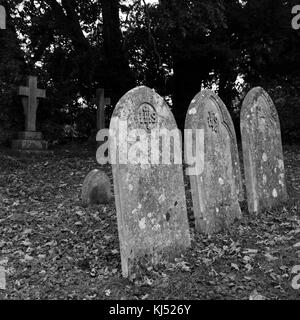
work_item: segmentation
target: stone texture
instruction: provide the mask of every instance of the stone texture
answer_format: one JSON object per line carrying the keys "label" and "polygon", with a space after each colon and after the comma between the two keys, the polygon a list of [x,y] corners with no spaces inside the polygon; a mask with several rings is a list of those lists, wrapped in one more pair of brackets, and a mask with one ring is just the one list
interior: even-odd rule
{"label": "stone texture", "polygon": [[30,153],[30,152],[35,153],[45,153],[48,149],[48,142],[42,139],[42,133],[40,132],[30,132],[27,131],[23,132],[19,132],[18,135],[18,139],[12,141],[12,149],[21,153],[23,152]]}
{"label": "stone texture", "polygon": [[112,198],[110,178],[103,172],[99,170],[95,169],[88,174],[85,179],[83,183],[81,199],[82,199],[84,205],[88,206],[92,205],[101,204],[106,204],[110,202]]}
{"label": "stone texture", "polygon": [[46,151],[48,147],[48,143],[46,141],[42,140],[32,140],[28,139],[26,140],[13,140],[12,143],[12,149],[17,150],[24,150],[31,151],[29,150],[42,151]]}
{"label": "stone texture", "polygon": [[105,106],[111,104],[111,99],[109,98],[105,98],[105,92],[103,88],[99,88],[96,92],[96,96],[97,114],[97,130],[105,129]]}
{"label": "stone texture", "polygon": [[0,6],[0,29],[6,29],[6,12],[5,8],[1,5]]}
{"label": "stone texture", "polygon": [[41,89],[37,89],[37,77],[31,76],[30,75],[27,79],[28,85],[27,87],[22,87],[24,86],[19,87],[18,94],[18,95],[22,97],[22,102],[24,110],[25,118],[25,131],[30,131],[35,132],[36,130],[36,114],[38,106],[38,99],[47,97],[46,96],[46,91]]}
{"label": "stone texture", "polygon": [[26,131],[24,132],[19,132],[18,135],[18,139],[23,140],[42,140],[43,136],[42,138],[42,133],[40,132],[32,132]]}
{"label": "stone texture", "polygon": [[249,213],[258,213],[265,209],[269,209],[276,206],[287,199],[284,164],[280,125],[278,114],[272,100],[265,90],[257,86],[249,92],[244,101],[241,112],[241,128],[245,174]]}
{"label": "stone texture", "polygon": [[[202,170],[190,176],[191,187],[196,228],[199,231],[208,234],[217,232],[230,225],[237,218],[241,218],[241,212],[239,204],[239,198],[243,198],[241,174],[236,140],[236,136],[232,120],[226,107],[219,97],[209,90],[203,90],[192,101],[187,112],[185,128],[191,130],[203,130],[203,139],[200,145],[203,161]],[[192,142],[185,140],[185,147]],[[195,134],[193,137],[193,143],[195,146]]]}
{"label": "stone texture", "polygon": [[[139,265],[153,265],[167,261],[179,255],[190,246],[190,239],[183,177],[182,164],[175,164],[171,160],[169,165],[154,163],[149,158],[149,148],[147,153],[143,155],[145,163],[134,164],[132,160],[129,164],[121,164],[118,157],[116,163],[112,165],[120,245],[123,277],[127,277],[140,271]],[[143,130],[147,133],[140,141],[140,146],[149,141],[152,132],[156,129],[159,134],[162,129],[178,130],[175,120],[169,108],[163,98],[147,87],[142,86],[134,89],[121,98],[114,111],[110,126],[111,132],[115,132],[122,140],[116,139],[116,147],[117,155],[124,144],[123,137],[127,136],[126,132],[120,132],[116,124],[118,120],[127,121],[126,130]],[[127,139],[128,154],[132,156],[131,151],[137,140]],[[158,154],[162,150],[158,147],[151,151]],[[113,148],[111,143],[110,152]],[[180,148],[182,144],[179,140]],[[109,140],[112,141],[112,135]]]}

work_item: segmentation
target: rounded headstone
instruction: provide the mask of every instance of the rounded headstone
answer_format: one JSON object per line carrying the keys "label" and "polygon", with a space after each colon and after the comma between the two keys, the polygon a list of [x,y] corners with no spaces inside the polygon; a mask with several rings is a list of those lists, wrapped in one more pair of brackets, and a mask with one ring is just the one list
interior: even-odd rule
{"label": "rounded headstone", "polygon": [[[141,270],[140,265],[163,263],[178,256],[190,246],[190,237],[183,176],[182,161],[182,142],[176,122],[165,100],[154,91],[142,85],[130,91],[121,98],[114,111],[110,126],[110,148],[111,160],[117,154],[116,161],[112,161],[112,165],[121,254],[122,270],[124,277],[129,277]],[[182,163],[178,164],[172,159],[168,164],[156,157],[162,151],[154,141],[159,141],[159,136],[166,137],[171,131],[176,137],[176,154]],[[139,133],[139,140],[133,137],[133,133]]]}
{"label": "rounded headstone", "polygon": [[248,208],[250,213],[258,213],[266,209],[272,209],[288,199],[286,186],[285,175],[284,161],[281,136],[280,122],[276,108],[272,100],[266,91],[260,87],[255,87],[247,95],[244,100],[241,112],[241,131],[245,174]]}
{"label": "rounded headstone", "polygon": [[[188,154],[187,149],[191,143],[197,148],[196,152],[201,159],[202,166],[200,170],[188,174],[190,179],[196,228],[198,231],[209,234],[220,231],[224,228],[230,226],[236,218],[241,218],[241,212],[239,203],[242,193],[242,188],[240,168],[236,136],[232,120],[228,111],[225,105],[219,97],[211,91],[204,90],[195,96],[190,105],[187,113],[185,127],[187,133],[189,131],[193,133],[192,141],[187,141],[187,135],[185,141],[186,155]],[[198,134],[200,142],[194,141],[196,135],[194,133]]]}
{"label": "rounded headstone", "polygon": [[86,177],[83,183],[82,192],[81,199],[82,197],[83,204],[87,206],[92,205],[102,204],[106,204],[110,202],[112,197],[111,189],[111,185],[109,177],[103,172],[97,169],[90,172]]}

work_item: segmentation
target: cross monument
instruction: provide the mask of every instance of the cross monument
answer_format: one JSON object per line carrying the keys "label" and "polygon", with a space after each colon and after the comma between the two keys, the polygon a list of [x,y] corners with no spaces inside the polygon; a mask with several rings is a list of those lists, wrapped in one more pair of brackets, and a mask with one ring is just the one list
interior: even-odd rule
{"label": "cross monument", "polygon": [[28,80],[28,87],[20,86],[19,88],[18,95],[22,97],[22,102],[24,110],[25,116],[25,130],[27,131],[31,131],[35,132],[36,130],[36,114],[38,106],[38,99],[42,98],[46,98],[46,91],[42,89],[38,89],[37,86],[37,77],[33,76],[29,76],[27,82]]}
{"label": "cross monument", "polygon": [[36,115],[39,102],[39,99],[46,98],[46,91],[37,87],[37,77],[33,76],[28,76],[27,81],[27,86],[20,86],[18,89],[18,95],[21,96],[25,117],[25,132],[18,132],[18,139],[12,141],[12,148],[16,150],[29,152],[35,152],[46,151],[48,147],[48,143],[42,139],[42,133],[36,131]]}
{"label": "cross monument", "polygon": [[103,88],[99,88],[96,92],[96,96],[97,114],[97,130],[105,129],[105,106],[110,105],[111,103],[111,99],[109,98],[105,98],[105,91]]}

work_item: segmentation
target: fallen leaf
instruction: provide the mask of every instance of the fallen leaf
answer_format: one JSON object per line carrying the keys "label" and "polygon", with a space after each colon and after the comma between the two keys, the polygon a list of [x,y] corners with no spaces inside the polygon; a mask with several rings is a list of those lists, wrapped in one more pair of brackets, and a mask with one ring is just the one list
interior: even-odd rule
{"label": "fallen leaf", "polygon": [[248,255],[255,255],[259,252],[258,251],[257,249],[245,249],[243,252],[243,254]]}
{"label": "fallen leaf", "polygon": [[300,248],[300,242],[297,243],[292,247],[296,248]]}
{"label": "fallen leaf", "polygon": [[251,294],[249,298],[249,300],[256,300],[258,301],[267,300],[267,298],[261,295],[256,291],[258,290],[254,290]]}
{"label": "fallen leaf", "polygon": [[278,260],[279,259],[273,256],[269,253],[267,253],[264,255],[268,262],[269,261],[270,262]]}
{"label": "fallen leaf", "polygon": [[111,291],[112,290],[108,289],[106,290],[105,291],[105,295],[109,297],[111,295]]}
{"label": "fallen leaf", "polygon": [[238,271],[239,271],[239,268],[237,264],[232,263],[231,266],[232,268]]}

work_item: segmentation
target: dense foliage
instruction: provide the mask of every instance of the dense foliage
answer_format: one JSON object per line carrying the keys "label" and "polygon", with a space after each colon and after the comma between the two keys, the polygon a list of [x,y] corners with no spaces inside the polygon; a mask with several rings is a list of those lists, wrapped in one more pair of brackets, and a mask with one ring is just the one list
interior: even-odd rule
{"label": "dense foliage", "polygon": [[299,75],[300,32],[293,30],[291,26],[292,15],[291,10],[296,0],[251,0],[247,1],[231,0],[161,0],[157,3],[141,0],[34,0],[12,0],[8,2],[0,0],[0,4],[5,5],[8,12],[8,29],[0,32],[0,81],[1,85],[0,128],[9,127],[17,129],[22,122],[21,107],[12,89],[22,81],[22,76],[29,73],[39,75],[40,85],[47,88],[48,99],[39,107],[38,124],[50,140],[61,139],[63,135],[88,136],[95,125],[96,116],[93,98],[96,88],[103,86],[114,104],[129,89],[138,84],[143,84],[153,87],[171,102],[178,124],[182,127],[189,102],[201,88],[206,87],[216,89],[236,119],[242,99],[250,87],[262,85],[274,99],[280,114],[284,135],[288,138],[299,138],[300,114],[298,102],[300,96]]}

